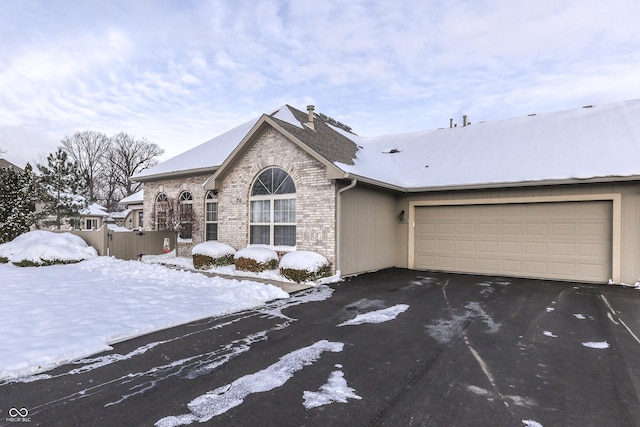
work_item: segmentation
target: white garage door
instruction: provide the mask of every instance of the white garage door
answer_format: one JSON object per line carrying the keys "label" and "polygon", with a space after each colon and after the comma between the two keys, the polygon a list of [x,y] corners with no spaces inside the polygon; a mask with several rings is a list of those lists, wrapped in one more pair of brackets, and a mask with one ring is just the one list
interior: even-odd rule
{"label": "white garage door", "polygon": [[612,203],[604,201],[572,202],[416,207],[415,214],[415,229],[414,268],[459,272],[594,282],[606,282],[611,277],[612,225]]}

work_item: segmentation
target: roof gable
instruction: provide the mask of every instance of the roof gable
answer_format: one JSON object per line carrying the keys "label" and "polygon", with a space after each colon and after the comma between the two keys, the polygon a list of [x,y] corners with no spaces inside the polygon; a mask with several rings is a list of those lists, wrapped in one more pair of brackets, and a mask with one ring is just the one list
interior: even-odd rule
{"label": "roof gable", "polygon": [[[289,106],[283,106],[287,113],[283,114],[281,109],[269,115],[263,115],[213,175],[205,184],[205,188],[212,189],[219,187],[219,181],[226,176],[233,166],[248,150],[264,131],[271,127],[282,134],[290,141],[311,156],[327,167],[327,177],[332,178],[342,177],[344,173],[336,166],[336,158],[352,164],[357,147],[354,142],[342,136],[318,119],[314,120],[316,131],[300,123],[307,115]],[[296,119],[290,122],[282,119],[289,114]]]}
{"label": "roof gable", "polygon": [[340,162],[347,164],[353,164],[357,148],[354,142],[340,134],[332,127],[326,124],[318,114],[314,116],[316,127],[315,131],[302,124],[307,120],[307,114],[285,104],[268,114],[247,122],[187,151],[153,167],[134,175],[131,179],[137,181],[145,181],[192,174],[205,173],[213,173],[235,152],[239,145],[244,144],[266,118],[272,120],[271,125],[276,126],[291,139],[320,160],[337,168],[333,163]]}

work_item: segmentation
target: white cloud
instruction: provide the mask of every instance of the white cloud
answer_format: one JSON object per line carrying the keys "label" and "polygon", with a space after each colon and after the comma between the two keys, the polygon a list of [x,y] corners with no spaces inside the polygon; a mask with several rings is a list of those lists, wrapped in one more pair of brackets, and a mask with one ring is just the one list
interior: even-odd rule
{"label": "white cloud", "polygon": [[[640,15],[640,4],[632,0],[615,0],[606,3],[572,0],[480,1],[369,0],[309,2],[272,0],[228,2],[224,1],[159,3],[151,0],[79,3],[66,0],[29,1],[7,0],[0,2],[0,38],[13,42],[0,44],[0,101],[0,123],[24,129],[15,135],[39,134],[49,141],[83,129],[127,132],[155,140],[173,155],[285,102],[303,108],[311,102],[321,111],[350,124],[356,132],[366,135],[448,126],[448,118],[468,114],[472,121],[488,120],[640,97],[637,66],[640,61],[640,36],[634,19]],[[15,138],[9,143],[0,140],[0,146],[27,142]]]}

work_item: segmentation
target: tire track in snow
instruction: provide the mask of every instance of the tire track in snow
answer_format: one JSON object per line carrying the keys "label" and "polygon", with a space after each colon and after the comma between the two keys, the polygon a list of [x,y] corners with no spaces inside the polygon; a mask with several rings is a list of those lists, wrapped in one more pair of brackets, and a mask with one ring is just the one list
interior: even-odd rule
{"label": "tire track in snow", "polygon": [[250,350],[253,344],[268,339],[268,334],[288,327],[298,320],[282,314],[282,310],[308,302],[327,300],[332,295],[333,289],[327,286],[319,286],[292,294],[287,300],[277,300],[258,308],[226,316],[233,319],[207,326],[221,318],[217,318],[192,324],[197,330],[166,340],[158,341],[143,345],[125,354],[110,354],[93,358],[86,358],[71,363],[71,365],[83,365],[58,374],[42,374],[14,379],[0,383],[0,387],[14,383],[27,383],[37,381],[59,379],[63,377],[83,374],[140,356],[154,349],[197,335],[224,328],[250,318],[258,316],[273,319],[279,318],[285,320],[271,327],[221,345],[213,351],[201,353],[142,371],[129,373],[80,389],[73,393],[52,399],[44,403],[30,408],[30,413],[34,415],[53,407],[86,398],[100,393],[108,387],[121,386],[127,388],[119,400],[105,403],[105,407],[117,405],[136,395],[140,395],[158,386],[163,381],[177,376],[188,380],[210,373],[239,355]]}

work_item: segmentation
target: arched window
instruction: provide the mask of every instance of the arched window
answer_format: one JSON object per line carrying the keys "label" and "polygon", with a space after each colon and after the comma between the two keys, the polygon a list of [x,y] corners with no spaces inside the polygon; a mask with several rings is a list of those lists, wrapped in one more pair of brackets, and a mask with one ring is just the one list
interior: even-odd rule
{"label": "arched window", "polygon": [[156,230],[167,230],[171,229],[170,222],[170,212],[171,208],[169,200],[165,193],[159,193],[156,198],[155,204],[156,226]]}
{"label": "arched window", "polygon": [[180,194],[179,199],[179,212],[180,234],[180,238],[185,239],[192,239],[193,217],[193,198],[191,192],[185,191]]}
{"label": "arched window", "polygon": [[218,203],[217,194],[214,190],[210,190],[206,193],[205,200],[205,217],[206,231],[205,240],[218,240]]}
{"label": "arched window", "polygon": [[255,180],[252,186],[250,196],[250,244],[266,244],[278,246],[296,246],[296,191],[294,182],[290,175],[282,169],[275,167],[262,171]]}

